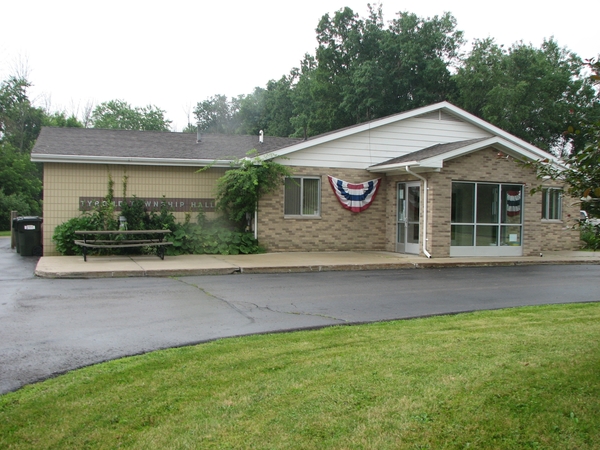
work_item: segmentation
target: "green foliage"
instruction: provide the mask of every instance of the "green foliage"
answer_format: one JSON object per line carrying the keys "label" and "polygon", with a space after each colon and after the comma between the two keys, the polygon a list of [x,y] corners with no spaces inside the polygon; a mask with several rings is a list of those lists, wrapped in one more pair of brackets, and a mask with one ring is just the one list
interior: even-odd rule
{"label": "green foliage", "polygon": [[81,216],[70,219],[56,227],[53,234],[52,239],[56,246],[57,251],[62,255],[82,255],[82,247],[75,245],[73,240],[81,238],[75,235],[75,231],[97,230],[96,225],[96,218],[92,215],[81,215]]}
{"label": "green foliage", "polygon": [[112,100],[100,104],[94,110],[91,117],[93,128],[118,129],[148,131],[170,131],[170,127],[171,121],[165,118],[165,112],[152,104],[145,107],[133,107],[123,100]]}
{"label": "green foliage", "polygon": [[0,229],[5,230],[10,229],[10,211],[15,210],[20,215],[41,215],[41,196],[42,184],[38,167],[30,161],[29,153],[20,153],[9,144],[0,142]]}
{"label": "green foliage", "polygon": [[199,102],[194,110],[195,117],[202,132],[228,134],[234,133],[237,128],[233,119],[239,109],[239,100],[232,98],[230,103],[225,95],[216,95],[202,102]]}
{"label": "green foliage", "polygon": [[167,254],[175,255],[184,254],[218,254],[227,255],[248,254],[262,252],[257,242],[252,233],[235,231],[230,229],[220,221],[206,222],[203,224],[193,224],[189,223],[177,226],[173,234],[168,236],[167,240],[173,242],[173,246],[167,248]]}
{"label": "green foliage", "polygon": [[425,19],[406,12],[402,13],[387,26],[383,23],[381,7],[369,7],[369,17],[362,19],[348,7],[323,16],[316,29],[318,46],[314,55],[306,54],[299,68],[293,68],[289,74],[268,82],[266,88],[256,88],[252,94],[228,101],[225,96],[217,95],[199,104],[195,112],[203,130],[211,132],[233,132],[256,135],[260,129],[267,135],[308,137],[446,99],[454,92],[454,85],[449,67],[457,62],[459,49],[463,42],[462,32],[456,30],[456,20],[449,14]]}
{"label": "green foliage", "polygon": [[128,229],[135,230],[153,229],[149,227],[149,216],[147,213],[144,201],[134,196],[129,200],[125,199],[122,205],[122,208],[120,214],[126,218]]}
{"label": "green foliage", "polygon": [[20,215],[40,215],[42,192],[41,165],[36,165],[30,161],[30,152],[39,134],[41,126],[82,126],[74,116],[67,117],[66,113],[46,113],[40,108],[34,107],[29,99],[27,91],[31,84],[25,78],[18,76],[12,76],[0,83],[0,228],[5,228],[9,221],[10,210],[17,210]]}
{"label": "green foliage", "polygon": [[43,109],[33,107],[27,95],[27,90],[31,85],[27,80],[21,77],[12,76],[0,83],[0,142],[7,143],[19,152],[23,153],[27,153],[31,150],[40,131],[44,115]]}
{"label": "green foliage", "polygon": [[[585,144],[579,151],[573,152],[563,158],[563,165],[559,166],[547,161],[540,161],[532,164],[537,171],[538,178],[549,178],[560,181],[568,185],[568,193],[573,197],[581,199],[583,209],[587,210],[590,217],[600,217],[600,119],[593,116],[591,118],[583,121],[575,127],[571,126],[566,132],[577,134]],[[589,79],[591,83],[598,84],[600,77],[600,67],[596,61],[592,60],[587,63],[592,71]],[[532,193],[539,191],[541,186],[532,189]],[[600,103],[598,97],[595,102]]]}
{"label": "green foliage", "polygon": [[257,156],[253,158],[248,157],[242,160],[232,162],[232,167],[217,181],[216,210],[224,213],[228,220],[238,225],[240,229],[244,229],[248,217],[252,217],[257,208],[260,197],[273,191],[283,184],[284,178],[291,175],[290,168],[270,160],[264,160]]}
{"label": "green foliage", "polygon": [[67,113],[63,111],[59,112],[56,112],[45,115],[43,119],[42,125],[52,127],[63,127],[82,128],[85,126],[73,115],[67,116]]}
{"label": "green foliage", "polygon": [[600,117],[598,105],[593,103],[594,91],[589,80],[582,76],[583,64],[579,56],[561,47],[553,40],[544,41],[539,49],[530,44],[516,43],[507,50],[495,44],[493,39],[476,41],[470,54],[463,62],[454,79],[459,90],[452,100],[464,109],[544,150],[560,153],[572,142],[581,147],[582,142],[573,134],[566,133],[567,126],[579,122],[585,117]]}
{"label": "green foliage", "polygon": [[0,188],[0,230],[10,230],[12,225],[10,215],[11,211],[17,211],[20,216],[36,216],[41,215],[41,209],[38,203],[25,195],[20,193],[15,193],[7,195]]}
{"label": "green foliage", "polygon": [[175,217],[172,212],[172,210],[165,201],[161,202],[161,206],[158,210],[154,209],[150,211],[148,219],[144,219],[144,223],[147,223],[148,229],[155,229],[164,230],[168,229],[172,231],[175,231],[177,227],[177,223]]}
{"label": "green foliage", "polygon": [[584,248],[595,251],[600,250],[600,225],[593,225],[588,223],[581,226],[580,233],[581,231],[581,239],[584,244]]}

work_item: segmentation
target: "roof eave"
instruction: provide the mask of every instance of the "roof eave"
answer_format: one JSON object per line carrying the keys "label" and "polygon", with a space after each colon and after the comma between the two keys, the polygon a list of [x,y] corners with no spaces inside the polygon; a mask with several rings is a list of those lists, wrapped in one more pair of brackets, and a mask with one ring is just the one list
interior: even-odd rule
{"label": "roof eave", "polygon": [[443,166],[441,165],[426,163],[421,162],[423,161],[409,161],[405,162],[374,167],[368,168],[369,171],[375,173],[397,174],[399,172],[405,173],[407,167],[417,172],[440,171]]}
{"label": "roof eave", "polygon": [[156,158],[138,157],[119,157],[87,156],[62,155],[31,153],[31,161],[43,163],[70,163],[124,165],[162,166],[184,166],[201,167],[209,166],[216,167],[230,167],[232,160],[196,159]]}

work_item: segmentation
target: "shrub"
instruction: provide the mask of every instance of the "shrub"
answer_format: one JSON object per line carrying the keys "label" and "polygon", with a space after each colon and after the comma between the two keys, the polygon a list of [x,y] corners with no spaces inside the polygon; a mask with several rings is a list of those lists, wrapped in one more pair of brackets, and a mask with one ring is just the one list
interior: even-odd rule
{"label": "shrub", "polygon": [[128,229],[137,230],[152,229],[154,228],[149,227],[150,223],[150,218],[146,210],[146,207],[144,201],[134,196],[131,201],[125,201],[120,214],[126,218]]}
{"label": "shrub", "polygon": [[89,215],[83,215],[71,219],[59,225],[55,228],[52,240],[55,242],[57,251],[64,255],[82,255],[82,248],[79,246],[74,244],[74,240],[79,238],[75,235],[75,231],[82,230],[96,230],[96,224],[93,216]]}
{"label": "shrub", "polygon": [[584,248],[592,250],[600,250],[600,226],[596,225],[588,224],[584,224],[581,228],[581,240],[585,243]]}
{"label": "shrub", "polygon": [[230,229],[223,225],[222,221],[217,220],[212,222],[206,222],[203,224],[190,224],[178,225],[176,230],[167,239],[174,244],[168,248],[168,254],[174,255],[187,254],[216,254],[229,255],[258,253],[262,251],[252,233],[238,231]]}

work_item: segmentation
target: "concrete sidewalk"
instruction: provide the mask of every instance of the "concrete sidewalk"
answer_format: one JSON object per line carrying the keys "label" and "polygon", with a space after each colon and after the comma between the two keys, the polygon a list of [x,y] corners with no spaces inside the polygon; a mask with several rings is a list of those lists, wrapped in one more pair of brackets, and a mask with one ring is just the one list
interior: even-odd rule
{"label": "concrete sidewalk", "polygon": [[113,256],[88,256],[88,261],[84,262],[82,256],[57,256],[41,257],[34,272],[37,276],[45,278],[92,278],[115,277],[153,277],[206,275],[244,273],[277,273],[368,270],[423,268],[530,265],[551,264],[600,264],[600,252],[572,251],[547,252],[541,257],[534,257],[428,258],[412,255],[376,251],[370,252],[309,252],[271,253],[251,255],[194,255],[166,256],[164,260],[151,255]]}

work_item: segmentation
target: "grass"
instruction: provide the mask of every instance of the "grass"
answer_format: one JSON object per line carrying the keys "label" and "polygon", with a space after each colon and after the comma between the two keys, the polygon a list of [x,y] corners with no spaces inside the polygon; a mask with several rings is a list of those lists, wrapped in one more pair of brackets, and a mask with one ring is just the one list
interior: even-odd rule
{"label": "grass", "polygon": [[225,339],[196,346],[156,352],[89,367],[0,396],[0,449],[122,448],[317,449],[460,449],[464,448],[525,449],[599,449],[600,441],[600,303],[523,308],[281,334]]}
{"label": "grass", "polygon": [[8,231],[0,231],[0,237],[9,237],[11,236],[11,232],[10,230]]}

